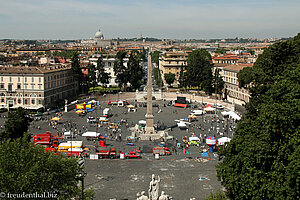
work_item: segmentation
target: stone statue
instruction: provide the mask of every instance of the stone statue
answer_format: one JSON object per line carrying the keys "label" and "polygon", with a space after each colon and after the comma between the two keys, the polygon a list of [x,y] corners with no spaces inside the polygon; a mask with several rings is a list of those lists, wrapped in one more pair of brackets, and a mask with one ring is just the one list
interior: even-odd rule
{"label": "stone statue", "polygon": [[158,200],[158,199],[159,193],[158,195],[159,187],[160,177],[158,176],[156,181],[155,176],[156,175],[152,174],[152,179],[149,186],[149,199],[152,200]]}
{"label": "stone statue", "polygon": [[143,191],[142,190],[141,195],[137,200],[149,200],[147,196],[145,195],[145,191]]}
{"label": "stone statue", "polygon": [[168,196],[167,194],[166,196],[164,191],[162,191],[161,195],[158,200],[169,200]]}
{"label": "stone statue", "polygon": [[136,200],[139,200],[140,194],[139,192],[136,194],[137,198]]}

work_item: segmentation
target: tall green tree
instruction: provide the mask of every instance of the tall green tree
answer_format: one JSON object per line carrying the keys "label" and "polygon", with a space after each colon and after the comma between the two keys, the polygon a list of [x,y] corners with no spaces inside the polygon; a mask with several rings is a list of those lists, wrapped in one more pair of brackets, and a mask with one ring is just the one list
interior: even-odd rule
{"label": "tall green tree", "polygon": [[180,71],[179,80],[179,84],[181,88],[185,88],[187,85],[186,80],[186,78],[187,80],[186,75],[183,69],[183,66],[181,66]]}
{"label": "tall green tree", "polygon": [[222,92],[224,88],[224,83],[223,79],[220,74],[220,69],[215,69],[215,72],[213,78],[213,84],[212,82],[214,90],[216,93],[217,94],[222,94]]}
{"label": "tall green tree", "polygon": [[140,64],[140,53],[137,51],[132,51],[129,58],[128,65],[128,70],[127,68],[128,74],[127,72],[129,83],[131,84],[131,88],[134,90],[138,89],[142,84],[142,79],[144,74],[142,66]]}
{"label": "tall green tree", "polygon": [[175,79],[175,74],[170,72],[171,73],[166,73],[164,74],[164,78],[167,84],[170,86],[174,83]]}
{"label": "tall green tree", "polygon": [[[49,152],[45,152],[44,147],[34,145],[23,138],[19,138],[14,141],[7,140],[0,145],[0,184],[1,192],[15,194],[30,194],[34,193],[43,194],[48,192],[53,194],[53,193],[58,195],[59,199],[64,199],[79,198],[81,195],[81,189],[77,186],[79,179],[78,174],[84,170],[78,164],[76,158],[67,158],[61,155],[57,156]],[[92,199],[93,196],[86,197],[85,199]]]}
{"label": "tall green tree", "polygon": [[159,59],[160,51],[153,51],[155,52],[151,52],[151,56],[152,62],[156,63],[157,66],[159,66]]}
{"label": "tall green tree", "polygon": [[103,60],[102,55],[98,58],[97,63],[96,69],[98,73],[97,79],[98,81],[99,82],[105,86],[109,83],[110,75],[109,73],[105,72],[104,64]]}
{"label": "tall green tree", "polygon": [[1,140],[12,139],[22,138],[27,131],[28,131],[28,127],[30,119],[30,118],[27,117],[26,112],[23,108],[20,107],[16,109],[18,110],[8,112],[8,118],[6,122],[5,123],[5,131],[1,133],[0,132],[0,136]]}
{"label": "tall green tree", "polygon": [[213,64],[211,62],[211,57],[209,53],[209,52],[204,49],[199,49],[201,50],[195,50],[191,52],[188,56],[187,62],[186,81],[188,86],[191,87],[199,87],[205,91],[205,92],[210,93],[212,92],[212,78],[213,80],[212,72],[212,68]]}
{"label": "tall green tree", "polygon": [[300,168],[300,129],[299,131],[300,107],[300,33],[293,40],[277,43],[273,45],[262,54],[252,68],[243,69],[238,75],[240,85],[250,89],[252,95],[244,117],[238,124],[235,135],[230,143],[220,150],[219,155],[224,158],[221,163],[217,166],[217,173],[219,178],[226,189],[228,196],[232,199],[299,199],[300,178],[299,174]]}
{"label": "tall green tree", "polygon": [[82,71],[80,67],[80,61],[78,55],[78,54],[79,53],[75,52],[74,53],[71,60],[71,72],[73,76],[73,77],[77,83],[78,87],[77,92],[79,91],[82,92],[82,87],[83,75]]}
{"label": "tall green tree", "polygon": [[126,89],[127,83],[129,82],[128,77],[128,71],[124,64],[124,59],[126,56],[126,52],[122,51],[119,51],[116,56],[116,60],[114,64],[114,72],[116,76],[116,82],[118,83],[119,87],[124,89],[125,91]]}
{"label": "tall green tree", "polygon": [[92,87],[92,91],[93,93],[95,88],[97,85],[96,72],[96,68],[91,62],[88,66],[88,82],[89,88]]}

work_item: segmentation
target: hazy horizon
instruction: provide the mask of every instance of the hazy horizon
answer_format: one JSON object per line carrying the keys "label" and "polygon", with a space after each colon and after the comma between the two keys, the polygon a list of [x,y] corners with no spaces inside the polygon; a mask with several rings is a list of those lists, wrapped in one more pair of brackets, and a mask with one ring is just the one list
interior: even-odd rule
{"label": "hazy horizon", "polygon": [[71,40],[92,38],[100,26],[105,39],[118,38],[138,38],[141,34],[145,37],[163,39],[209,39],[244,38],[255,38],[259,39],[268,38],[283,38],[294,37],[300,30],[300,1],[294,0],[255,0],[251,1],[235,0],[217,0],[213,1],[195,0],[154,0],[150,1],[140,0],[113,0],[115,1],[95,0],[53,0],[49,1],[43,0],[9,0],[11,1],[0,0],[1,4],[0,13],[0,39],[41,40]]}

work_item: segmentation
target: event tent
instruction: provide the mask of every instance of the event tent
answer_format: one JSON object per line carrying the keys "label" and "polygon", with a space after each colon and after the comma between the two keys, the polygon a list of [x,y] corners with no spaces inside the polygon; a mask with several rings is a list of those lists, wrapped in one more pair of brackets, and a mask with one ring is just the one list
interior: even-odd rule
{"label": "event tent", "polygon": [[100,136],[100,133],[92,132],[86,132],[81,135],[84,137],[96,137]]}
{"label": "event tent", "polygon": [[224,111],[220,113],[225,116],[229,116],[231,118],[235,120],[239,120],[242,118],[235,113],[236,112],[230,111]]}
{"label": "event tent", "polygon": [[222,137],[218,139],[218,143],[219,145],[223,145],[227,142],[230,142],[231,140],[231,138],[226,137]]}

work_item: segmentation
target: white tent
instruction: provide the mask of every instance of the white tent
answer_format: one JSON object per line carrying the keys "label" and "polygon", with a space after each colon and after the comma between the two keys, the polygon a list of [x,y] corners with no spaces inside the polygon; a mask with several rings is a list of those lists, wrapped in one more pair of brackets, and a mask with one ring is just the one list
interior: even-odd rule
{"label": "white tent", "polygon": [[146,121],[145,120],[141,120],[137,123],[141,125],[146,125]]}
{"label": "white tent", "polygon": [[189,137],[189,141],[200,141],[199,137]]}
{"label": "white tent", "polygon": [[227,116],[227,115],[231,118],[235,120],[239,120],[242,118],[235,113],[236,112],[230,111],[224,111],[220,113],[223,114],[221,115]]}
{"label": "white tent", "polygon": [[230,111],[230,112],[230,117],[234,119],[235,120],[239,120],[242,118],[235,113],[236,112]]}
{"label": "white tent", "polygon": [[100,134],[101,133],[91,132],[86,132],[81,135],[84,137],[98,137]]}
{"label": "white tent", "polygon": [[230,142],[231,140],[232,139],[227,137],[223,137],[218,139],[218,143],[219,145],[223,145],[227,142]]}

